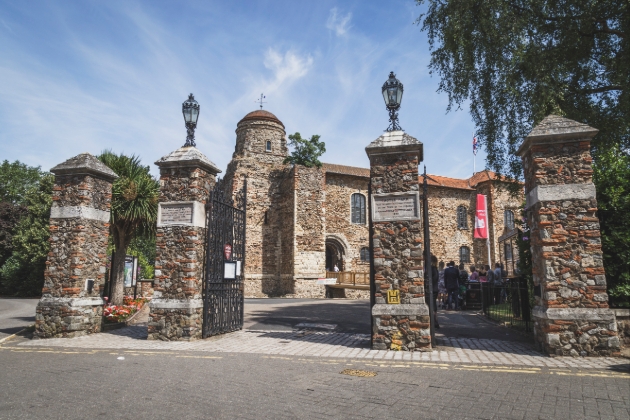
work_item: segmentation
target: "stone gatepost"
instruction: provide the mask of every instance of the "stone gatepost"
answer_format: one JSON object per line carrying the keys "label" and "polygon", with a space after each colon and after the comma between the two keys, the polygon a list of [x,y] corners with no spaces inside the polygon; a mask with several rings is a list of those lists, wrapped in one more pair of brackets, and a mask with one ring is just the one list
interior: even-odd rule
{"label": "stone gatepost", "polygon": [[373,250],[374,278],[372,315],[373,319],[372,343],[373,349],[412,350],[427,349],[431,347],[429,309],[424,297],[424,284],[422,272],[422,228],[420,214],[418,167],[423,158],[423,144],[400,130],[385,133],[365,148],[370,160],[372,197],[370,202],[372,225],[371,245]]}
{"label": "stone gatepost", "polygon": [[35,337],[41,338],[60,337],[71,337],[100,332],[102,320],[103,301],[101,295],[107,263],[106,255],[109,231],[111,194],[113,180],[118,177],[113,171],[89,153],[83,153],[52,168],[51,172],[55,174],[50,221],[50,251],[47,258],[44,285],[41,299],[37,306],[36,313]]}
{"label": "stone gatepost", "polygon": [[188,341],[201,338],[202,334],[203,306],[202,293],[203,283],[203,260],[205,256],[206,220],[205,205],[216,182],[215,176],[222,171],[195,147],[182,147],[154,163],[160,168],[160,190],[157,229],[154,293],[151,303],[148,328],[148,339],[173,340]]}
{"label": "stone gatepost", "polygon": [[592,181],[592,158],[590,152],[590,141],[597,134],[598,130],[577,122],[551,114],[532,130],[518,150],[523,162],[525,181],[526,207],[531,234],[530,239],[531,243],[533,270],[533,280],[537,290],[536,303],[533,313],[536,340],[541,349],[550,355],[595,356],[606,356],[618,354],[620,347],[614,312],[608,308],[608,299],[602,253],[595,187]]}

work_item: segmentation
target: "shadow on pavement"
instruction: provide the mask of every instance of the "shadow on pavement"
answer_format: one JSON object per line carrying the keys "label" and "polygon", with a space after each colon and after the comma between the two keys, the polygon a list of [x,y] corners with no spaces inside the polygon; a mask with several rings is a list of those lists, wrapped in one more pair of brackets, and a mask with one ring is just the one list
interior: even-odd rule
{"label": "shadow on pavement", "polygon": [[248,330],[271,331],[294,331],[300,323],[337,325],[335,329],[327,332],[336,332],[370,334],[371,320],[370,303],[366,300],[348,300],[264,299],[245,299],[245,316],[244,329]]}

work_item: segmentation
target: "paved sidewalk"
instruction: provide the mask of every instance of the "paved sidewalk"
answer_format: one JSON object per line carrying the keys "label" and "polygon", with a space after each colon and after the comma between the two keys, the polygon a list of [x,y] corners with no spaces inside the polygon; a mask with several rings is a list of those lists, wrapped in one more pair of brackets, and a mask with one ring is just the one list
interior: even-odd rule
{"label": "paved sidewalk", "polygon": [[592,358],[548,357],[533,350],[531,346],[516,342],[509,342],[493,339],[478,339],[438,337],[438,350],[427,352],[410,352],[378,351],[369,349],[369,335],[360,334],[314,331],[309,329],[294,331],[259,331],[245,330],[191,342],[168,342],[147,340],[146,325],[141,324],[110,332],[68,339],[22,340],[7,343],[2,346],[35,347],[56,347],[90,349],[165,350],[178,351],[193,351],[223,353],[245,353],[269,355],[282,355],[343,358],[367,360],[386,360],[419,362],[488,364],[489,365],[597,369],[614,368],[618,370],[626,371],[630,370],[630,360],[618,358]]}

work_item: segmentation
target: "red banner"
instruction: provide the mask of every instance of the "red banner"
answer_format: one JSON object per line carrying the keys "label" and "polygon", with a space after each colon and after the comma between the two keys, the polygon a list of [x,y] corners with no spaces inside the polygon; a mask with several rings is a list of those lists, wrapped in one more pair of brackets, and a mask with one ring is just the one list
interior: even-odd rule
{"label": "red banner", "polygon": [[474,238],[481,238],[485,239],[488,238],[488,224],[486,204],[486,196],[478,193],[477,198],[475,221]]}

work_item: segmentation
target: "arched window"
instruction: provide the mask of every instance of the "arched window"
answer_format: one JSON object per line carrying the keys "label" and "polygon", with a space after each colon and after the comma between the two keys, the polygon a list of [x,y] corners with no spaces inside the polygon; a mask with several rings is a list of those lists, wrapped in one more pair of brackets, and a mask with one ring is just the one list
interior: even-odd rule
{"label": "arched window", "polygon": [[459,250],[460,263],[470,263],[470,249],[465,246],[461,246]]}
{"label": "arched window", "polygon": [[351,222],[357,224],[366,224],[366,201],[365,196],[361,194],[356,193],[351,195]]}
{"label": "arched window", "polygon": [[369,248],[365,247],[364,247],[360,249],[360,260],[364,262],[368,262],[370,261],[370,257]]}
{"label": "arched window", "polygon": [[464,206],[459,206],[457,209],[457,224],[459,229],[466,229],[468,228],[467,219],[467,208]]}
{"label": "arched window", "polygon": [[271,141],[267,141],[266,144],[266,150],[267,152],[271,152]]}
{"label": "arched window", "polygon": [[514,215],[513,211],[509,210],[505,210],[504,213],[504,224],[507,229],[514,229]]}

